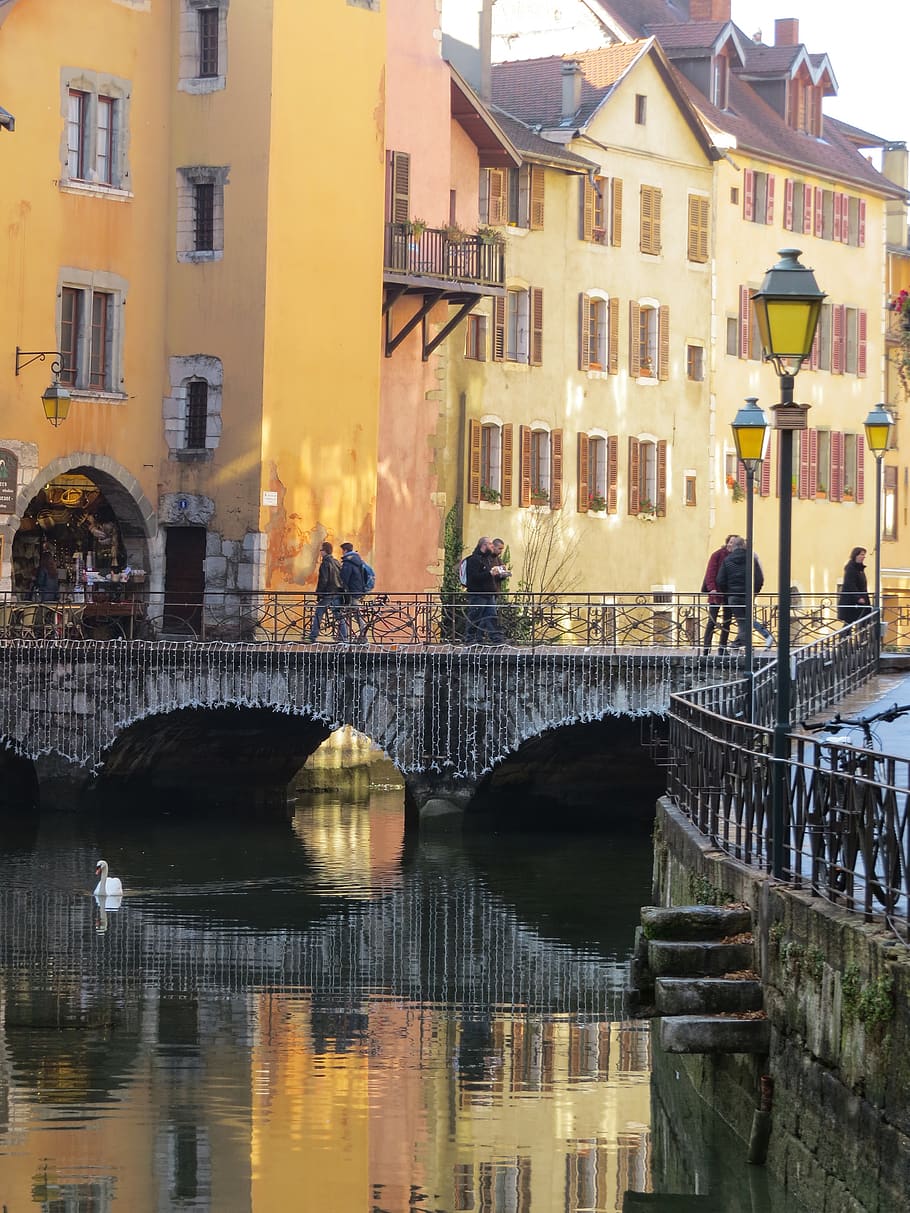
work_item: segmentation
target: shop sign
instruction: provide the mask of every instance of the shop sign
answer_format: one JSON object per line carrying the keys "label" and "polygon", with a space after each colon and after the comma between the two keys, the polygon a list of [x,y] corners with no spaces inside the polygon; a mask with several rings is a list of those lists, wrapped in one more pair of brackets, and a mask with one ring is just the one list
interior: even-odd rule
{"label": "shop sign", "polygon": [[13,452],[5,448],[0,447],[0,514],[12,514],[16,512],[16,505],[18,474],[18,458]]}

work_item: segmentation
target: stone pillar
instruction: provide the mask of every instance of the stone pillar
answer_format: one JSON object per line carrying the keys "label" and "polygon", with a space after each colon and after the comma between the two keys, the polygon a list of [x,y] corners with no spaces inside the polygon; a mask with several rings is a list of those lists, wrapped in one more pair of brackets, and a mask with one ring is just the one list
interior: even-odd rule
{"label": "stone pillar", "polygon": [[443,832],[460,831],[465,810],[477,790],[475,781],[430,772],[405,775],[405,831],[428,832]]}

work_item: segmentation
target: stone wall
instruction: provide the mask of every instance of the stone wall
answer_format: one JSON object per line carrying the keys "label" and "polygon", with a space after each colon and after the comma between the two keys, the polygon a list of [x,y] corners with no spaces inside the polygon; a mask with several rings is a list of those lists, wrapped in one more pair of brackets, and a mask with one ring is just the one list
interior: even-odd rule
{"label": "stone wall", "polygon": [[906,1209],[910,1187],[910,953],[887,928],[781,884],[734,861],[714,847],[666,800],[660,801],[655,831],[655,901],[663,906],[732,900],[745,902],[753,909],[757,951],[771,1033],[771,1049],[766,1068],[744,1058],[674,1058],[675,1063],[745,1142],[749,1136],[760,1070],[774,1078],[773,1126],[767,1165],[813,1213]]}

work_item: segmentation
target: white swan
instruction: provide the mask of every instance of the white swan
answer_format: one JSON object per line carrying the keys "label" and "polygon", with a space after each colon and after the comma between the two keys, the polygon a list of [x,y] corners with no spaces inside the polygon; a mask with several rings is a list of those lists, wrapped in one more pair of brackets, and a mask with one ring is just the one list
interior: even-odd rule
{"label": "white swan", "polygon": [[96,873],[100,878],[94,892],[95,897],[121,897],[123,893],[122,883],[118,877],[108,877],[108,863],[102,859],[96,863]]}

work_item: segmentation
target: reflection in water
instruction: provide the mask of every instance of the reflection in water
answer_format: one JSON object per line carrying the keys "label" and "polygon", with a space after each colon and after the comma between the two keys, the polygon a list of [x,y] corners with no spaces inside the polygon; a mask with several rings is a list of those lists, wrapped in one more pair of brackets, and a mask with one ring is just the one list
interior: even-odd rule
{"label": "reflection in water", "polygon": [[[38,838],[0,857],[0,1202],[13,1209],[87,1210],[344,1213],[613,1211],[621,1209],[625,1189],[650,1189],[649,1025],[624,1018],[628,953],[639,906],[648,895],[648,838],[554,840],[503,837],[418,847],[404,863],[402,794],[385,788],[357,806],[333,793],[302,796],[291,823],[250,822],[249,827],[162,819],[106,825],[103,838],[72,818],[43,820]],[[91,897],[86,877],[101,846],[129,890],[118,908]],[[577,889],[579,873],[598,871],[586,900]]]}

